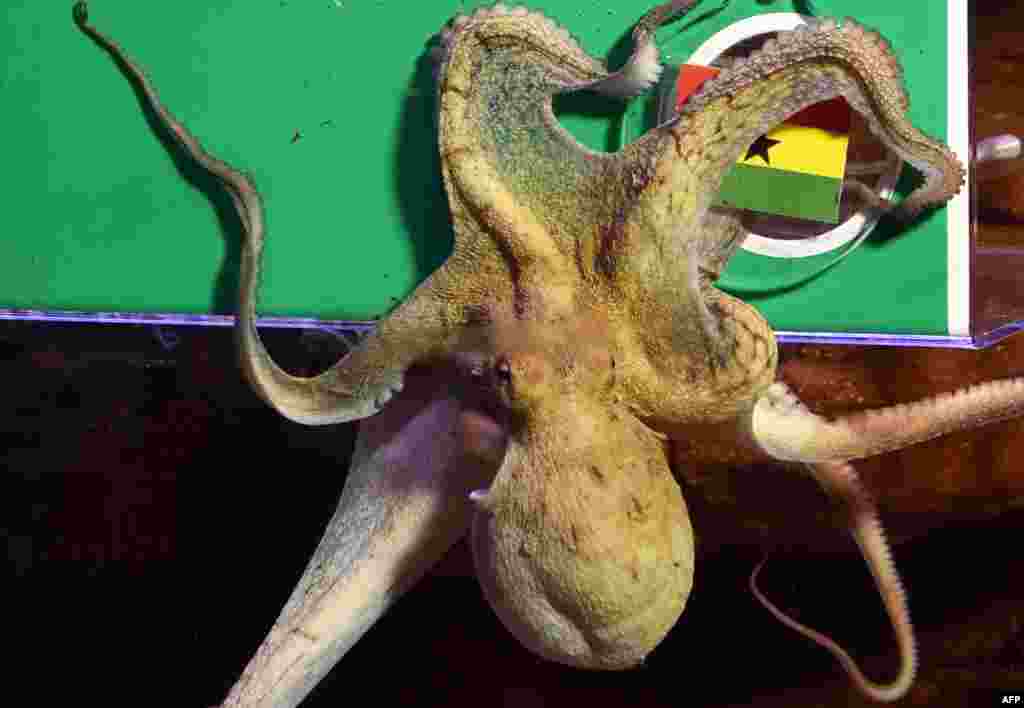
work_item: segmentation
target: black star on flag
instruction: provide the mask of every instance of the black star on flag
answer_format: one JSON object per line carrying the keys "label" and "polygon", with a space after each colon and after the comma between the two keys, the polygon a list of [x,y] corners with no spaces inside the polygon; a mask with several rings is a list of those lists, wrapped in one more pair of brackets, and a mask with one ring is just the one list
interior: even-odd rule
{"label": "black star on flag", "polygon": [[748,160],[754,157],[759,157],[763,159],[765,163],[770,166],[769,149],[780,143],[781,141],[769,138],[763,134],[753,142],[748,149],[744,160]]}

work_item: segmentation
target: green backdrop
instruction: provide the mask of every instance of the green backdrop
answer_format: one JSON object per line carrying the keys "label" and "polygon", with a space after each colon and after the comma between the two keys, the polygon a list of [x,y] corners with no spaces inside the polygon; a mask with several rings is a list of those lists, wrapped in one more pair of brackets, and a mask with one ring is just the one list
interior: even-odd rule
{"label": "green backdrop", "polygon": [[[377,0],[213,0],[160,3],[93,0],[91,21],[118,41],[144,66],[170,108],[214,154],[252,175],[266,202],[268,231],[260,314],[369,321],[386,313],[447,257],[452,243],[436,148],[429,40],[452,15],[491,3]],[[158,313],[226,314],[234,311],[238,231],[225,200],[206,178],[160,141],[132,88],[105,53],[80,33],[71,21],[71,2],[9,0],[0,27],[3,162],[2,184],[7,225],[0,243],[0,308]],[[833,291],[847,278],[900,283],[912,295],[898,302],[879,290],[888,326],[901,331],[942,332],[932,305],[944,297],[945,238],[929,238],[927,259],[915,245],[923,234],[913,233],[891,239],[873,238],[841,266],[847,274],[759,303],[778,327],[835,328],[836,317],[879,331],[879,320],[852,322],[848,294]],[[944,135],[944,63],[935,60],[946,25],[941,8],[909,18],[894,2],[860,1],[815,6],[839,14],[853,14],[889,35],[903,59],[912,90],[911,117],[932,134]],[[618,66],[627,55],[629,27],[649,6],[632,0],[532,2],[579,36],[586,49]],[[586,143],[601,150],[617,147],[621,105],[581,95],[557,103],[563,123]],[[721,12],[696,24],[689,18],[662,29],[659,36],[673,43],[668,61],[681,61],[680,48],[697,45],[726,23],[758,11],[793,11],[793,3],[734,0]],[[802,310],[814,315],[801,324],[783,315]],[[858,290],[859,307],[866,311],[871,288]],[[698,17],[720,6],[704,2],[692,16]],[[925,226],[944,230],[941,213]]]}

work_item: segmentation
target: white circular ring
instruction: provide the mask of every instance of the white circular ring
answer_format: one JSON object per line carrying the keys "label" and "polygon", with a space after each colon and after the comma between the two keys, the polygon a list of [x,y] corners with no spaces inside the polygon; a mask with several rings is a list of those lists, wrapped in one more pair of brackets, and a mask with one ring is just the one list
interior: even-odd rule
{"label": "white circular ring", "polygon": [[[873,229],[878,219],[869,220],[862,210],[834,228],[819,235],[803,239],[791,240],[775,239],[748,231],[741,247],[745,250],[759,255],[781,258],[797,258],[813,256],[835,250],[849,243],[865,232]],[[807,23],[807,18],[797,13],[765,13],[739,21],[723,29],[708,39],[692,54],[687,63],[708,66],[717,58],[739,43],[752,37],[769,33],[790,30]],[[893,169],[880,176],[877,186],[880,195],[886,199],[892,198],[902,165],[899,161]]]}

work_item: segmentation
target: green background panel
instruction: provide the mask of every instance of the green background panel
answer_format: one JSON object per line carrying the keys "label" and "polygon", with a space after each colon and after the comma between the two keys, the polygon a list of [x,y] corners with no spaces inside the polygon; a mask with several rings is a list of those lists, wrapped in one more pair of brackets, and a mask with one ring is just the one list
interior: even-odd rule
{"label": "green background panel", "polygon": [[[430,39],[453,15],[492,3],[323,0],[191,0],[169,4],[95,0],[90,7],[93,24],[120,42],[145,69],[169,107],[212,152],[252,176],[266,203],[268,232],[260,306],[261,314],[366,320],[385,314],[449,255],[452,237],[436,146]],[[0,22],[0,44],[6,57],[2,88],[5,129],[0,135],[7,168],[1,176],[8,227],[0,244],[0,307],[136,312],[233,313],[239,236],[223,195],[202,175],[160,143],[132,89],[107,55],[79,32],[71,20],[71,3],[14,0]],[[645,8],[633,2],[576,3],[567,0],[542,4],[573,29],[586,29],[585,47],[603,56]],[[562,103],[567,126],[592,147],[607,148],[618,103],[583,98]]]}
{"label": "green background panel", "polygon": [[[215,154],[251,175],[266,201],[268,233],[260,307],[261,314],[368,320],[384,315],[445,259],[451,248],[451,231],[436,150],[430,39],[452,15],[491,3],[379,0],[187,0],[172,4],[93,0],[90,15],[97,27],[121,42],[154,81],[172,112]],[[1,180],[7,224],[0,242],[0,308],[206,314],[234,312],[238,231],[223,193],[160,140],[133,90],[105,53],[79,32],[71,20],[71,2],[8,1],[0,27],[0,47],[5,59],[0,81],[5,130],[0,133],[5,165]],[[866,272],[875,286],[836,297],[839,281],[757,301],[778,327],[794,328],[785,314],[795,307],[836,330],[835,311],[853,326],[879,330],[879,316],[897,330],[934,331],[935,322],[920,314],[945,297],[945,238],[924,233],[945,228],[941,212],[912,233],[868,243],[841,265],[854,278]],[[937,37],[946,37],[943,12],[916,13],[910,31],[895,4],[862,0],[852,7],[815,3],[821,10],[856,15],[889,35],[903,59],[912,88],[911,119],[934,135],[944,135],[945,95]],[[578,35],[586,50],[619,66],[626,56],[630,26],[649,6],[632,0],[581,3],[576,0],[532,2]],[[580,95],[556,103],[565,125],[592,148],[615,149],[620,105]],[[695,47],[727,22],[761,11],[791,11],[793,3],[735,0],[724,10],[695,24],[689,18],[658,31],[660,39],[673,42],[666,61],[680,61],[685,44]],[[849,306],[865,311],[876,294],[881,314],[850,318]],[[720,5],[703,3],[692,16],[701,17]],[[918,295],[894,297],[893,286]]]}

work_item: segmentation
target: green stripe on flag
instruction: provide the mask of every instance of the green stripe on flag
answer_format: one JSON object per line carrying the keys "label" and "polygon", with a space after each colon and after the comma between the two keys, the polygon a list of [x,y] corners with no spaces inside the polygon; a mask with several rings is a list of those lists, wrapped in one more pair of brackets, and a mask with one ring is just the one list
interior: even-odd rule
{"label": "green stripe on flag", "polygon": [[717,204],[737,208],[829,223],[838,223],[841,179],[781,170],[737,164],[725,175],[718,197]]}

